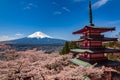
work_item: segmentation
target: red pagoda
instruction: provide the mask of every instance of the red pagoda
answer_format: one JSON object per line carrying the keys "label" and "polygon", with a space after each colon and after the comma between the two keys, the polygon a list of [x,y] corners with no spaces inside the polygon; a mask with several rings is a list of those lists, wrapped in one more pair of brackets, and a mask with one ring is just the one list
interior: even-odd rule
{"label": "red pagoda", "polygon": [[101,63],[101,62],[105,64],[110,65],[112,61],[109,61],[107,57],[107,54],[112,53],[120,53],[120,50],[112,49],[105,48],[103,45],[103,42],[117,41],[117,38],[109,38],[105,37],[102,33],[110,31],[114,31],[115,29],[115,27],[101,27],[95,26],[92,22],[92,14],[91,1],[89,1],[89,7],[90,13],[89,11],[90,19],[90,24],[87,26],[86,26],[83,28],[77,31],[73,32],[73,34],[81,34],[84,36],[80,36],[82,37],[78,40],[76,41],[72,41],[74,42],[80,47],[77,49],[72,49],[70,50],[73,55],[73,56],[77,56],[75,55],[79,56],[79,59],[86,62],[94,64],[92,63]]}

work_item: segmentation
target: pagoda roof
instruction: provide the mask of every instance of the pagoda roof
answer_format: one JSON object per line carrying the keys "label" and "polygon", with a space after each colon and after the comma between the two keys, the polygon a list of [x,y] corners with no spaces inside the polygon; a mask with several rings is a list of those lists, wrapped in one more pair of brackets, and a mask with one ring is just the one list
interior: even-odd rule
{"label": "pagoda roof", "polygon": [[107,60],[98,62],[97,63],[96,67],[103,66],[120,66],[120,62],[116,61]]}
{"label": "pagoda roof", "polygon": [[119,52],[120,54],[120,50],[114,49],[110,49],[104,48],[106,49],[73,49],[69,50],[72,52],[79,53],[89,52],[87,53],[102,53],[100,52],[109,53],[118,53]]}
{"label": "pagoda roof", "polygon": [[[117,61],[105,60],[104,61],[99,61],[99,62],[92,63],[92,64],[86,61],[81,60],[76,58],[72,58],[72,59],[70,59],[69,61],[77,65],[80,66],[81,64],[82,66],[89,67],[92,66],[92,64],[94,65],[94,64],[96,64],[95,67],[100,67],[100,66],[120,66],[120,62]],[[97,63],[97,64],[96,64]]]}
{"label": "pagoda roof", "polygon": [[71,59],[69,61],[79,66],[81,65],[85,67],[90,67],[91,65],[91,64],[82,60],[75,58]]}
{"label": "pagoda roof", "polygon": [[[117,61],[105,60],[104,61],[99,61],[99,62],[98,61],[94,63],[90,63],[86,61],[84,61],[76,58],[72,58],[72,59],[70,59],[69,61],[79,66],[89,67],[93,65],[96,64],[95,67],[100,67],[100,66],[120,66],[120,62]],[[97,64],[96,63],[97,63]]]}
{"label": "pagoda roof", "polygon": [[104,32],[111,31],[115,30],[115,27],[105,27],[93,26],[85,26],[84,28],[77,31],[73,32],[73,34],[82,34],[87,31],[90,30],[99,30],[100,32]]}

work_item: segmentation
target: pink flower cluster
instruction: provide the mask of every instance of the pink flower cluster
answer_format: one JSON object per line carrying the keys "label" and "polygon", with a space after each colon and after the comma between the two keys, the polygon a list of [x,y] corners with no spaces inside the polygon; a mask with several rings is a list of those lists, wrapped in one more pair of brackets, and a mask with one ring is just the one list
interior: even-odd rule
{"label": "pink flower cluster", "polygon": [[71,57],[71,55],[70,54],[64,55],[59,55],[59,53],[46,54],[42,51],[37,51],[34,49],[35,50],[20,51],[15,53],[19,55],[19,58],[14,60],[6,61],[0,61],[0,80],[81,80],[86,77],[84,76],[94,77],[96,80],[101,78],[104,73],[105,70],[111,70],[113,69],[108,69],[105,67],[99,68],[89,67],[77,66],[69,62],[69,60]]}

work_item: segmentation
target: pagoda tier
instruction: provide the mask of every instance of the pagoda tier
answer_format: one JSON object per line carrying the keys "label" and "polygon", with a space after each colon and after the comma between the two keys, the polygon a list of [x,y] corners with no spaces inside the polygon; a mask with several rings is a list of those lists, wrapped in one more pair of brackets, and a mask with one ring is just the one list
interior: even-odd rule
{"label": "pagoda tier", "polygon": [[78,47],[83,48],[104,48],[104,47],[103,44],[102,46],[103,42],[107,42],[112,41],[110,42],[117,41],[117,38],[84,38],[86,39],[81,39],[73,42],[76,43]]}
{"label": "pagoda tier", "polygon": [[107,54],[112,53],[119,53],[120,55],[120,50],[114,49],[109,49],[103,48],[105,49],[71,49],[70,51],[75,57],[77,55],[79,58],[80,59],[91,63],[94,62],[92,63],[97,62],[105,60],[108,60],[107,55]]}
{"label": "pagoda tier", "polygon": [[105,47],[101,44],[104,42],[113,41],[117,41],[117,38],[110,38],[104,37],[104,35],[100,33],[104,32],[111,31],[115,30],[115,28],[109,28],[101,27],[89,26],[85,26],[84,28],[78,31],[72,33],[75,34],[83,34],[83,36],[81,36],[81,37],[77,42],[78,45],[79,43],[79,47],[84,48],[103,48]]}

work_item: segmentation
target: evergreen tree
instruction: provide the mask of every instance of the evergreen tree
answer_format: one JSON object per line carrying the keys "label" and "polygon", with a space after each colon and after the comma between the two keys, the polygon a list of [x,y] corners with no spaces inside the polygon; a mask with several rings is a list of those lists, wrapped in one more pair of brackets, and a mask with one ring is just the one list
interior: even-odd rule
{"label": "evergreen tree", "polygon": [[63,48],[60,52],[60,54],[65,55],[63,54],[68,54],[70,50],[69,46],[69,42],[67,42],[69,41],[65,42],[65,44]]}
{"label": "evergreen tree", "polygon": [[73,49],[78,48],[78,47],[75,42],[71,42],[69,43],[70,47],[69,45],[70,49]]}
{"label": "evergreen tree", "polygon": [[71,48],[72,49],[78,48],[78,47],[75,42],[67,42],[69,41],[65,42],[65,44],[63,48],[60,52],[60,54],[65,55],[63,54],[68,54]]}

